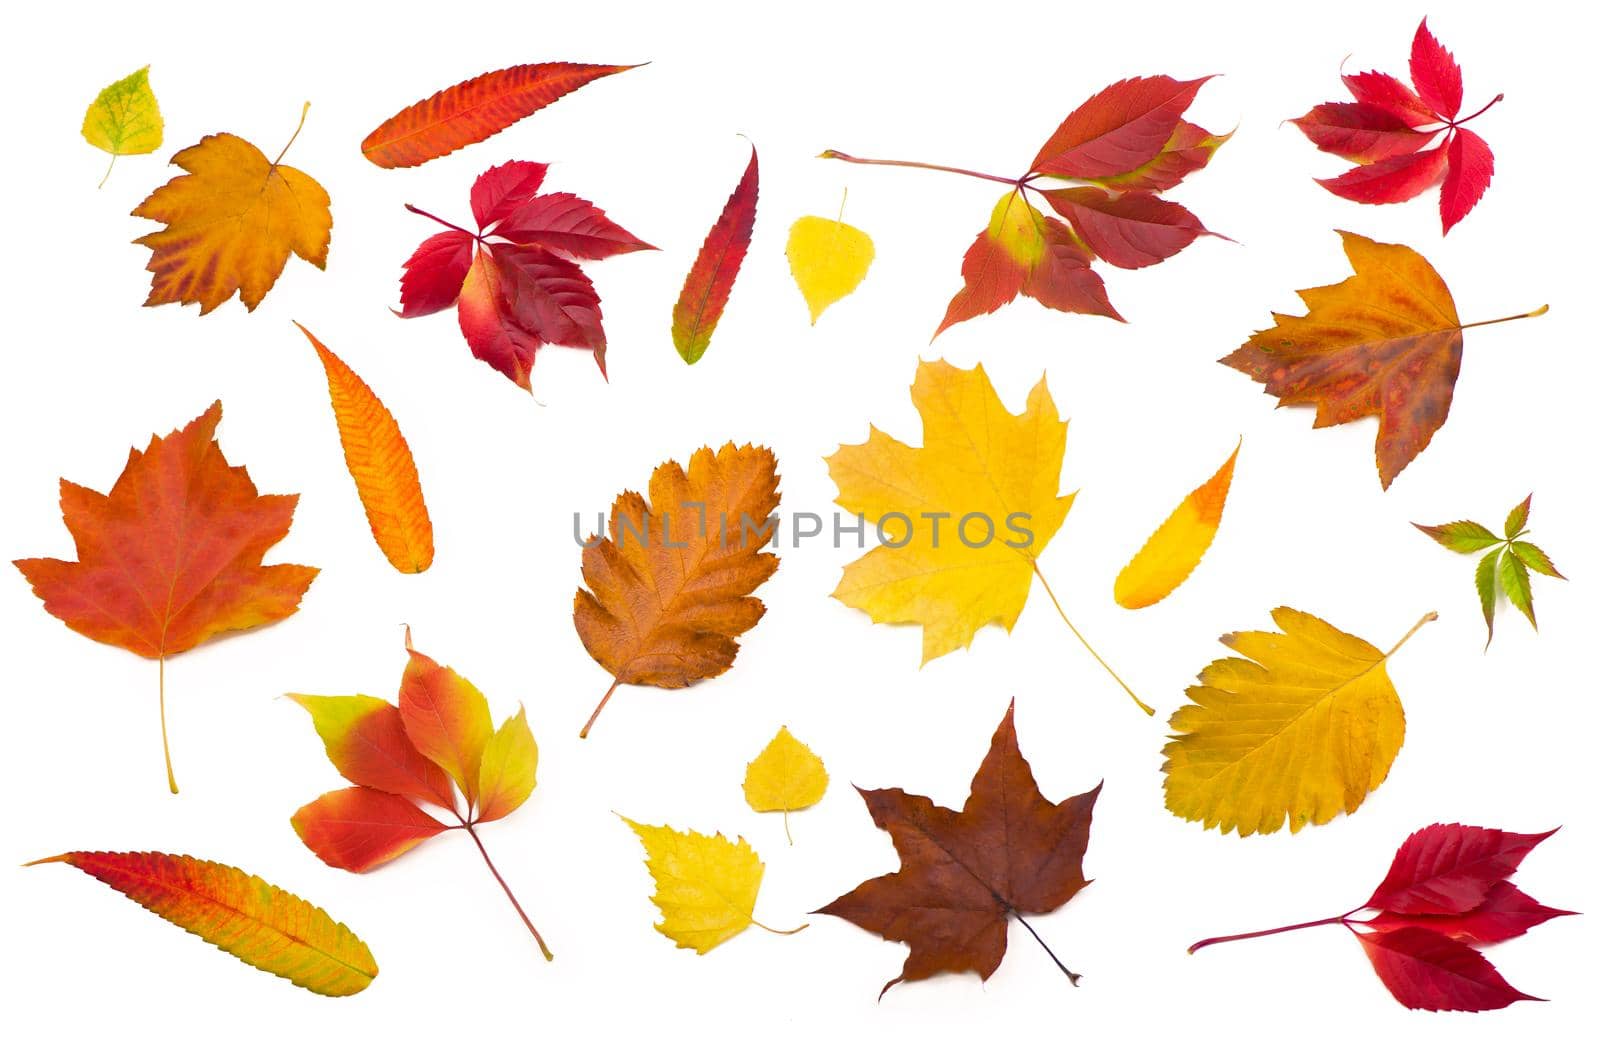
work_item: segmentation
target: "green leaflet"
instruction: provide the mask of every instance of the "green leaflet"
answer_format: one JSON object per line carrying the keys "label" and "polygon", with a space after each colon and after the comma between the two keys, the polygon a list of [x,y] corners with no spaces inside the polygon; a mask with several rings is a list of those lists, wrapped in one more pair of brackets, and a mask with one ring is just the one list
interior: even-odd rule
{"label": "green leaflet", "polygon": [[1505,520],[1505,536],[1499,536],[1473,520],[1458,520],[1435,526],[1413,525],[1442,546],[1462,555],[1486,551],[1476,566],[1475,583],[1488,633],[1486,648],[1493,637],[1495,612],[1499,597],[1503,595],[1537,629],[1529,571],[1565,580],[1542,549],[1521,538],[1527,528],[1532,498],[1531,494],[1509,512]]}

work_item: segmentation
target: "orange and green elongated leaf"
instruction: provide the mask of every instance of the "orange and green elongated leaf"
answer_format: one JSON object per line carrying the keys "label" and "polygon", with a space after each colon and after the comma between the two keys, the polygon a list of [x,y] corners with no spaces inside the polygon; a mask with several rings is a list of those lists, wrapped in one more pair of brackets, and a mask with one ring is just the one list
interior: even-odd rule
{"label": "orange and green elongated leaf", "polygon": [[528,726],[525,709],[520,707],[518,713],[507,719],[490,739],[484,750],[478,773],[478,823],[497,820],[514,811],[525,802],[535,788],[538,753],[537,744]]}
{"label": "orange and green elongated leaf", "polygon": [[291,825],[302,840],[325,864],[358,873],[366,872],[393,859],[451,826],[446,826],[403,797],[387,792],[359,786],[331,791],[300,808],[291,818]]}
{"label": "orange and green elongated leaf", "polygon": [[471,804],[477,800],[478,776],[483,754],[494,730],[485,696],[466,678],[413,649],[408,628],[405,643],[410,658],[403,674],[398,705],[406,734],[418,751],[444,769]]}
{"label": "orange and green elongated leaf", "polygon": [[441,768],[421,754],[406,735],[399,709],[378,698],[364,695],[326,696],[292,693],[287,696],[303,707],[311,716],[329,758],[339,773],[355,784],[384,792],[413,797],[453,810],[456,801],[449,777]]}
{"label": "orange and green elongated leaf", "polygon": [[115,889],[152,912],[252,966],[284,978],[305,989],[327,996],[345,996],[361,992],[379,972],[370,950],[355,934],[312,904],[253,875],[225,864],[158,852],[70,852],[30,863],[35,865],[53,862],[67,863]]}
{"label": "orange and green elongated leaf", "polygon": [[1118,604],[1129,609],[1143,608],[1162,600],[1187,579],[1197,566],[1215,537],[1230,487],[1238,451],[1238,445],[1229,458],[1208,481],[1192,491],[1152,535],[1118,576],[1115,583],[1114,596]]}
{"label": "orange and green elongated leaf", "polygon": [[554,62],[520,65],[479,75],[443,90],[402,110],[368,134],[361,144],[362,154],[380,168],[412,167],[485,139],[596,79],[637,67],[630,65],[606,65]]}
{"label": "orange and green elongated leaf", "polygon": [[411,451],[394,418],[365,382],[306,328],[296,323],[315,349],[326,374],[331,401],[349,473],[355,483],[375,541],[392,566],[404,573],[419,573],[430,567],[434,556],[432,528]]}
{"label": "orange and green elongated leaf", "polygon": [[751,239],[756,216],[759,177],[757,155],[754,146],[744,174],[706,238],[687,277],[673,312],[672,335],[676,349],[686,363],[693,364],[703,356],[725,308]]}

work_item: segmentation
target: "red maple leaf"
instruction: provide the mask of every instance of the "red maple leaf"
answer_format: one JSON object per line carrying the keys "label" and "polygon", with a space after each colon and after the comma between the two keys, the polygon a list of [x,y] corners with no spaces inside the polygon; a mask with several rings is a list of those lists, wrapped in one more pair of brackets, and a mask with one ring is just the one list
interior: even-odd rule
{"label": "red maple leaf", "polygon": [[1491,183],[1495,161],[1486,140],[1463,126],[1503,99],[1501,94],[1467,117],[1458,117],[1463,99],[1462,72],[1453,55],[1432,35],[1424,18],[1414,36],[1410,61],[1411,87],[1389,74],[1370,71],[1341,77],[1355,101],[1323,103],[1292,122],[1321,150],[1358,164],[1338,177],[1316,180],[1334,194],[1359,203],[1382,204],[1405,202],[1442,183],[1439,207],[1445,234],[1472,210]]}
{"label": "red maple leaf", "polygon": [[548,165],[516,160],[482,172],[471,189],[471,207],[477,228],[475,233],[408,204],[407,209],[450,228],[425,240],[405,263],[401,283],[402,318],[419,317],[456,305],[461,329],[474,356],[497,369],[525,389],[531,389],[530,374],[537,351],[547,343],[591,350],[604,376],[606,344],[599,297],[577,262],[654,248],[620,227],[589,201],[568,193],[539,194]]}

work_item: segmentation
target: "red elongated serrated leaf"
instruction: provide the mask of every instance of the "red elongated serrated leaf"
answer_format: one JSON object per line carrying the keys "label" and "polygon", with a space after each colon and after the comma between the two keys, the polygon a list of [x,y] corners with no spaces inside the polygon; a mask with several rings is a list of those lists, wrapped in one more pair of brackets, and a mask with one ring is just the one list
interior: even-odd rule
{"label": "red elongated serrated leaf", "polygon": [[1385,110],[1409,126],[1414,128],[1441,123],[1439,118],[1416,93],[1397,78],[1381,72],[1369,71],[1356,74],[1344,74],[1341,79],[1358,103]]}
{"label": "red elongated serrated leaf", "polygon": [[1496,944],[1522,935],[1535,926],[1557,917],[1575,913],[1545,906],[1506,880],[1492,886],[1481,904],[1466,912],[1458,914],[1410,914],[1395,912],[1382,912],[1370,919],[1359,922],[1378,931],[1395,930],[1406,927],[1427,928],[1455,939],[1482,945]]}
{"label": "red elongated serrated leaf", "polygon": [[1170,138],[1156,157],[1133,170],[1094,180],[1109,189],[1162,192],[1178,185],[1189,175],[1205,167],[1220,146],[1231,138],[1232,133],[1216,135],[1189,121],[1180,120]]}
{"label": "red elongated serrated leaf", "polygon": [[1315,180],[1321,185],[1338,196],[1360,203],[1373,204],[1400,203],[1414,198],[1440,182],[1448,166],[1447,150],[1442,146],[1407,155],[1395,156],[1351,169],[1338,177]]}
{"label": "red elongated serrated leaf", "polygon": [[421,754],[406,735],[399,709],[378,698],[364,695],[326,696],[293,693],[286,695],[310,713],[315,728],[335,769],[353,784],[388,793],[416,798],[452,810],[456,801],[449,777],[441,768]]}
{"label": "red elongated serrated leaf", "polygon": [[1364,907],[1403,913],[1462,913],[1481,905],[1493,886],[1511,876],[1528,852],[1555,832],[1520,834],[1462,824],[1432,824],[1412,834],[1397,852],[1387,875]]}
{"label": "red elongated serrated leaf", "polygon": [[486,170],[475,180],[470,192],[470,206],[480,231],[486,230],[535,198],[549,169],[547,164],[524,161],[512,161]]}
{"label": "red elongated serrated leaf", "polygon": [[448,308],[456,303],[474,258],[475,240],[465,231],[449,231],[428,237],[404,263],[401,281],[401,317],[410,318],[428,315]]}
{"label": "red elongated serrated leaf", "polygon": [[629,252],[654,249],[608,218],[605,212],[590,202],[570,193],[553,193],[534,197],[503,218],[492,232],[497,237],[515,244],[536,246],[582,259],[595,260]]}
{"label": "red elongated serrated leaf", "polygon": [[555,62],[521,65],[484,74],[456,84],[402,110],[368,134],[361,144],[363,156],[382,168],[412,167],[485,139],[593,80],[637,67],[626,65],[602,65]]}
{"label": "red elongated serrated leaf", "polygon": [[673,312],[672,335],[676,349],[686,363],[693,364],[703,356],[725,308],[753,234],[759,191],[759,175],[756,149],[752,146],[750,159],[743,175],[707,236],[686,279]]}
{"label": "red elongated serrated leaf", "polygon": [[1074,231],[1090,251],[1112,265],[1128,269],[1145,267],[1165,260],[1189,245],[1198,236],[1209,233],[1195,216],[1182,206],[1147,193],[1129,192],[1114,195],[1095,187],[1077,187],[1069,189],[1043,191],[1043,195],[1059,215],[1071,223]]}
{"label": "red elongated serrated leaf", "polygon": [[1416,131],[1392,111],[1368,104],[1334,102],[1315,106],[1303,116],[1290,121],[1322,151],[1363,164],[1414,154],[1430,143],[1436,133]]}
{"label": "red elongated serrated leaf", "polygon": [[1475,1012],[1503,1008],[1520,1000],[1538,1000],[1513,988],[1483,956],[1475,950],[1436,931],[1413,927],[1391,931],[1361,932],[1357,935],[1378,977],[1399,1003],[1414,1010]]}
{"label": "red elongated serrated leaf", "polygon": [[331,791],[297,810],[290,822],[304,844],[328,865],[354,872],[366,872],[395,858],[448,828],[402,796],[360,786]]}
{"label": "red elongated serrated leaf", "polygon": [[1486,141],[1468,128],[1455,128],[1448,143],[1448,170],[1441,189],[1440,207],[1444,233],[1448,233],[1480,200],[1490,184],[1494,169],[1494,157]]}
{"label": "red elongated serrated leaf", "polygon": [[1410,74],[1418,95],[1441,119],[1450,120],[1458,115],[1463,99],[1463,86],[1461,70],[1453,55],[1440,44],[1430,31],[1425,17],[1415,33],[1410,58]]}
{"label": "red elongated serrated leaf", "polygon": [[1030,167],[1030,174],[1045,174],[1071,178],[1100,179],[1134,171],[1157,157],[1171,138],[1187,108],[1209,76],[1182,82],[1165,76],[1133,78],[1117,82],[1093,96],[1069,115],[1040,149]]}
{"label": "red elongated serrated leaf", "polygon": [[466,278],[458,304],[459,325],[474,356],[492,366],[525,389],[531,389],[531,371],[538,350],[547,343],[590,349],[604,375],[606,342],[602,324],[600,302],[591,282],[576,264],[539,248],[498,243],[479,248]]}
{"label": "red elongated serrated leaf", "polygon": [[413,649],[408,629],[406,643],[409,659],[402,678],[398,705],[405,732],[418,751],[446,771],[470,803],[476,801],[481,759],[494,730],[486,698],[473,684],[451,668],[442,665]]}

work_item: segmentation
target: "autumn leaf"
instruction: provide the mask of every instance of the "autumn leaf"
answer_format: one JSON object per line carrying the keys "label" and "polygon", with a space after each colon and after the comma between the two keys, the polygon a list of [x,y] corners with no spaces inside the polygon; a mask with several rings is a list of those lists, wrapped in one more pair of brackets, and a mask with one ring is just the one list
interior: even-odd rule
{"label": "autumn leaf", "polygon": [[1465,329],[1544,314],[1548,307],[1502,318],[1462,325],[1447,286],[1426,259],[1412,249],[1340,231],[1354,274],[1339,284],[1302,290],[1299,294],[1308,311],[1303,317],[1274,313],[1275,327],[1258,332],[1221,362],[1258,381],[1282,405],[1316,405],[1315,427],[1333,426],[1373,415],[1379,420],[1375,457],[1383,489],[1427,446],[1447,418],[1461,362]]}
{"label": "autumn leaf", "polygon": [[1495,615],[1499,597],[1504,596],[1537,628],[1532,602],[1530,571],[1559,579],[1565,579],[1542,549],[1524,539],[1532,499],[1530,495],[1509,512],[1504,525],[1504,536],[1500,536],[1475,521],[1461,520],[1434,526],[1414,525],[1441,545],[1460,554],[1476,554],[1484,551],[1475,574],[1476,587],[1488,633],[1485,650],[1492,641]]}
{"label": "autumn leaf", "polygon": [[131,214],[166,225],[134,241],[153,250],[146,268],[154,275],[145,305],[198,303],[204,316],[236,293],[252,312],[279,278],[291,252],[322,270],[325,266],[332,225],[329,196],[311,176],[280,162],[304,124],[307,102],[295,133],[273,162],[246,140],[227,133],[212,134],[174,156],[171,161],[187,171],[156,190]]}
{"label": "autumn leaf", "polygon": [[633,491],[623,491],[612,505],[608,535],[588,537],[582,557],[583,584],[574,597],[574,624],[588,654],[615,678],[579,735],[585,738],[617,687],[623,684],[681,688],[721,674],[730,668],[739,649],[736,638],[756,625],[766,610],[762,601],[750,594],[777,570],[778,556],[762,551],[776,525],[769,522],[778,502],[776,459],[766,447],[727,443],[715,452],[704,446],[691,457],[687,472],[675,460],[658,465],[651,477],[647,499]]}
{"label": "autumn leaf", "polygon": [[89,144],[112,155],[100,184],[103,188],[119,156],[152,153],[162,145],[164,125],[155,96],[149,84],[148,65],[112,83],[100,91],[85,113],[81,133]]}
{"label": "autumn leaf", "polygon": [[793,844],[788,818],[790,811],[804,809],[821,801],[828,784],[828,776],[822,762],[811,749],[794,737],[786,726],[782,726],[772,740],[747,766],[743,789],[747,803],[758,812],[782,811],[786,838]]}
{"label": "autumn leaf", "polygon": [[759,178],[757,155],[752,145],[751,156],[744,173],[707,236],[688,275],[673,310],[672,335],[676,349],[685,362],[692,365],[702,357],[722,316],[750,243],[756,218]]}
{"label": "autumn leaf", "polygon": [[1018,416],[1005,409],[981,365],[964,371],[942,361],[920,362],[911,395],[923,423],[923,447],[911,447],[871,427],[866,443],[842,446],[825,461],[839,492],[836,502],[877,529],[881,544],[847,566],[833,597],[870,615],[874,622],[922,625],[922,663],[970,645],[978,629],[997,621],[1009,632],[1021,614],[1033,580],[1038,579],[1070,630],[1146,714],[1154,714],[1098,655],[1066,617],[1036,562],[1061,525],[1077,494],[1058,494],[1067,431],[1043,378],[1029,393],[1026,410]]}
{"label": "autumn leaf", "polygon": [[874,258],[874,245],[867,233],[842,221],[843,205],[841,201],[840,216],[834,220],[816,216],[802,216],[791,225],[786,248],[786,255],[793,278],[807,304],[813,326],[827,308],[852,293],[864,279]]}
{"label": "autumn leaf", "polygon": [[1322,151],[1357,163],[1356,167],[1335,178],[1316,180],[1333,194],[1359,203],[1386,204],[1408,201],[1436,186],[1441,186],[1440,211],[1445,235],[1479,202],[1493,178],[1494,157],[1486,141],[1464,126],[1503,99],[1501,94],[1467,117],[1458,117],[1463,101],[1462,73],[1453,55],[1434,38],[1424,18],[1414,36],[1409,63],[1413,89],[1389,74],[1374,72],[1346,75],[1341,78],[1355,101],[1323,103],[1292,122]]}
{"label": "autumn leaf", "polygon": [[1175,712],[1169,722],[1175,733],[1163,749],[1166,805],[1174,815],[1242,836],[1278,831],[1287,822],[1292,833],[1308,823],[1322,825],[1341,813],[1353,813],[1385,779],[1404,738],[1405,719],[1400,700],[1388,676],[1386,662],[1420,627],[1437,617],[1429,612],[1387,653],[1308,614],[1281,606],[1271,614],[1281,633],[1255,631],[1227,634],[1220,640],[1242,657],[1218,659],[1200,672],[1200,683],[1186,691],[1191,703]]}
{"label": "autumn leaf", "polygon": [[1239,447],[1209,480],[1191,492],[1152,535],[1119,574],[1114,584],[1114,597],[1118,604],[1129,609],[1144,608],[1165,598],[1191,575],[1215,537],[1229,491]]}
{"label": "autumn leaf", "polygon": [[[1015,178],[924,162],[860,158],[829,149],[819,156],[853,163],[929,169],[999,183],[1009,187],[992,210],[988,224],[968,250],[961,266],[963,285],[950,302],[934,337],[953,324],[996,311],[1022,294],[1053,310],[1123,319],[1108,298],[1102,276],[1091,267],[1096,260],[1131,270],[1164,261],[1210,231],[1184,207],[1158,197],[1204,166],[1230,135],[1215,135],[1182,118],[1207,78],[1183,81],[1157,76],[1132,78],[1110,85],[1070,113],[1037,153],[1027,172]],[[1040,204],[1057,213],[1047,217]]]}
{"label": "autumn leaf", "polygon": [[773,934],[790,935],[804,929],[806,924],[787,930],[774,929],[754,918],[753,912],[765,865],[741,836],[735,843],[718,833],[708,836],[694,831],[682,832],[665,825],[645,825],[623,817],[645,848],[647,868],[657,888],[651,899],[663,916],[654,928],[680,946],[702,955],[753,925]]}
{"label": "autumn leaf", "polygon": [[405,208],[449,228],[425,240],[405,263],[401,282],[402,318],[418,317],[456,306],[461,330],[473,355],[528,390],[536,354],[546,343],[590,350],[604,377],[606,344],[599,297],[578,262],[652,248],[610,220],[600,208],[570,193],[539,193],[548,165],[517,160],[486,170],[475,181],[470,195],[476,233],[408,204]]}
{"label": "autumn leaf", "polygon": [[974,971],[986,980],[995,972],[1006,952],[1008,920],[1016,917],[1075,986],[1080,976],[1064,966],[1025,918],[1055,911],[1088,885],[1082,866],[1099,787],[1052,804],[1040,792],[1017,741],[1012,704],[994,734],[989,751],[973,779],[967,803],[959,813],[898,789],[859,790],[876,825],[889,833],[902,862],[899,871],[873,878],[818,911],[847,920],[882,937],[906,943],[910,950],[900,975],[884,985],[884,992],[901,981],[921,980],[940,973]]}
{"label": "autumn leaf", "polygon": [[356,485],[374,539],[390,564],[403,573],[421,573],[431,566],[434,555],[432,528],[411,451],[394,418],[365,382],[306,328],[296,323],[316,352],[324,369],[347,468]]}
{"label": "autumn leaf", "polygon": [[160,917],[254,967],[286,979],[297,986],[325,996],[349,996],[364,990],[379,972],[370,950],[357,936],[318,907],[251,874],[225,864],[158,852],[94,852],[76,851],[34,861],[28,864],[65,863],[106,884]]}
{"label": "autumn leaf", "polygon": [[152,440],[142,454],[135,450],[107,495],[61,480],[62,519],[75,540],[78,562],[44,557],[14,561],[52,615],[87,637],[157,661],[162,733],[169,789],[177,792],[167,740],[164,698],[165,658],[189,650],[218,634],[269,625],[294,613],[318,569],[292,564],[261,565],[265,553],[288,533],[298,496],[260,496],[245,469],[229,465],[214,437],[223,410],[219,401],[182,429]]}
{"label": "autumn leaf", "polygon": [[1517,1001],[1538,999],[1512,988],[1476,947],[1507,941],[1550,919],[1574,913],[1544,906],[1509,882],[1526,854],[1554,832],[1526,835],[1461,824],[1433,824],[1413,833],[1400,848],[1383,882],[1365,903],[1337,916],[1248,933],[1204,939],[1188,948],[1191,954],[1207,946],[1320,926],[1340,925],[1356,936],[1379,978],[1398,1002],[1414,1010],[1475,1012],[1503,1008]]}
{"label": "autumn leaf", "polygon": [[521,65],[479,75],[441,91],[400,111],[366,136],[360,147],[367,160],[382,168],[412,167],[484,140],[596,79],[638,67],[634,65],[605,65],[553,62]]}
{"label": "autumn leaf", "polygon": [[[523,709],[494,729],[486,697],[466,677],[414,650],[408,628],[405,639],[408,661],[401,680],[398,706],[368,695],[288,694],[307,711],[333,765],[354,787],[329,791],[296,811],[290,823],[304,844],[327,865],[362,874],[391,861],[442,832],[465,830],[547,961],[554,957],[489,856],[478,827],[510,815],[528,799],[535,786],[538,750]],[[423,804],[446,811],[455,821],[448,825],[423,808]]]}

